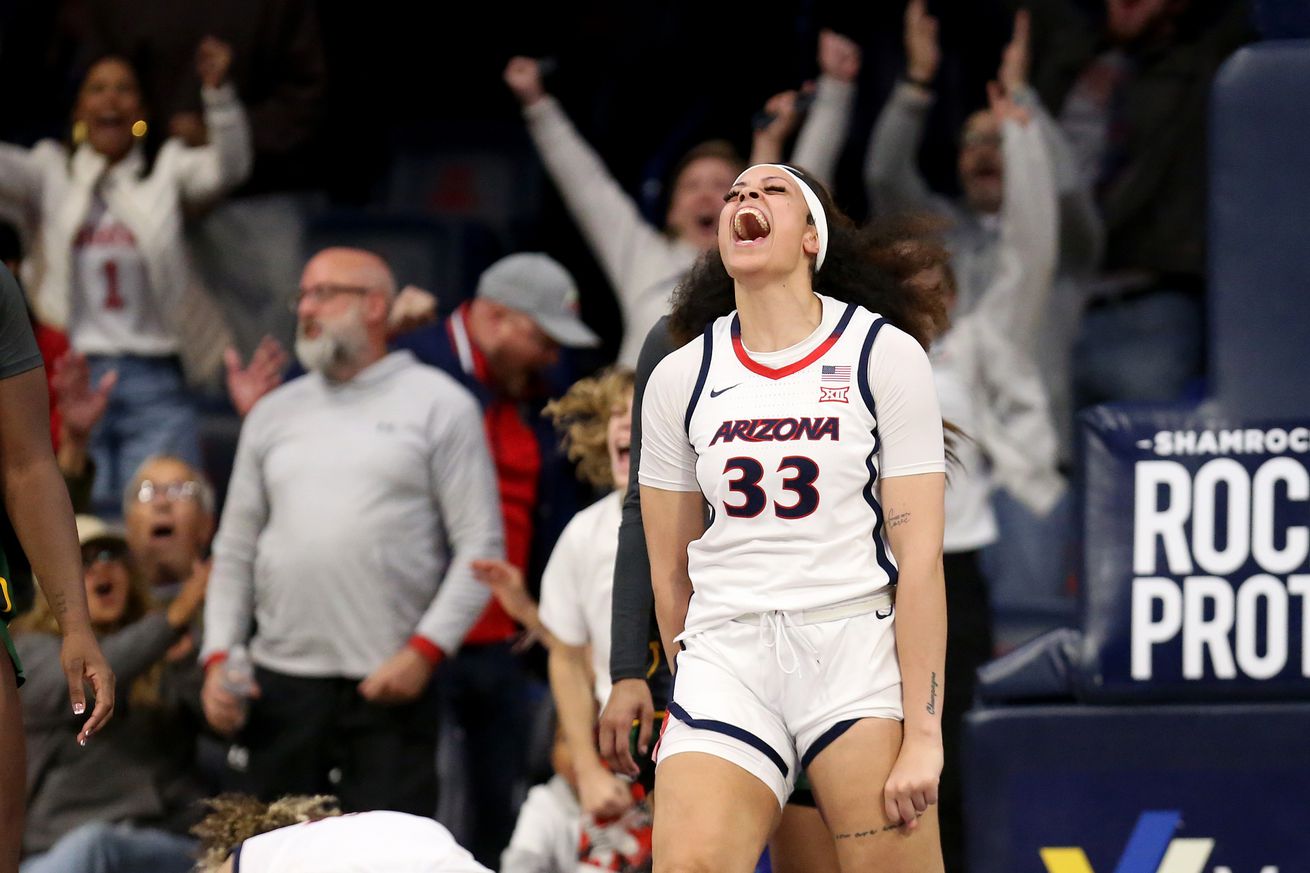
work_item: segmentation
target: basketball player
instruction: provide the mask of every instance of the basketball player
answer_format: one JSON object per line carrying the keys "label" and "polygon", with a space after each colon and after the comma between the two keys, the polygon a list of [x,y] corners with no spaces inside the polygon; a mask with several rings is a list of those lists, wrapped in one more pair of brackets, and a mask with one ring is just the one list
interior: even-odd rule
{"label": "basketball player", "polygon": [[793,168],[765,164],[747,169],[731,188],[719,220],[718,244],[681,287],[671,322],[676,330],[708,324],[702,337],[670,355],[654,370],[645,395],[640,483],[657,616],[677,681],[656,755],[655,871],[751,871],[802,768],[806,770],[844,871],[942,870],[934,807],[942,760],[940,723],[946,622],[942,563],[944,464],[942,425],[925,348],[936,316],[934,305],[871,266],[865,241],[835,209],[819,184]]}
{"label": "basketball player", "polygon": [[335,797],[292,795],[267,804],[244,795],[225,795],[208,801],[212,812],[192,830],[201,840],[201,858],[196,869],[202,873],[491,873],[463,849],[443,826],[430,818],[394,811],[374,811],[342,815]]}
{"label": "basketball player", "polygon": [[[0,873],[17,871],[24,817],[25,765],[24,736],[18,692],[23,676],[6,627],[24,599],[19,590],[32,584],[26,558],[37,573],[63,633],[61,661],[68,680],[71,713],[80,720],[86,713],[85,682],[94,690],[94,708],[76,736],[83,745],[111,719],[114,706],[114,676],[92,632],[78,558],[79,550],[68,494],[51,449],[46,380],[19,287],[9,270],[0,264],[0,498],[0,539],[22,547],[8,552],[0,541]],[[7,535],[11,517],[17,541]]]}

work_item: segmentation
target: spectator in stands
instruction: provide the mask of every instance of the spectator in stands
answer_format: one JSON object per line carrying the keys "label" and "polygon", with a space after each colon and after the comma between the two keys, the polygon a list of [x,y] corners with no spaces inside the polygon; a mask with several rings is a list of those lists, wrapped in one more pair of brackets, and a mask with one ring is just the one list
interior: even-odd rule
{"label": "spectator in stands", "polygon": [[84,749],[69,742],[74,726],[66,701],[68,683],[60,664],[60,644],[55,616],[45,597],[38,597],[34,610],[15,622],[15,642],[28,674],[23,692],[25,732],[29,751],[27,827],[23,834],[23,873],[134,873],[139,870],[183,873],[190,869],[193,840],[186,836],[191,806],[200,796],[193,772],[196,733],[202,724],[199,703],[200,675],[192,652],[175,647],[203,605],[208,573],[196,573],[178,592],[166,610],[152,610],[152,598],[143,580],[133,571],[125,536],[94,517],[78,516],[78,528],[91,621],[106,657],[126,691],[117,717]]}
{"label": "spectator in stands", "polygon": [[[926,0],[910,0],[905,15],[906,72],[881,112],[871,138],[865,172],[871,206],[880,215],[925,211],[941,216],[948,224],[945,233],[957,281],[960,314],[972,311],[1001,268],[1002,226],[1014,227],[1018,243],[1044,230],[1043,225],[1058,220],[1060,229],[1058,281],[1027,284],[1028,298],[1008,300],[1007,328],[1024,342],[1023,350],[1040,362],[1062,437],[1062,455],[1067,462],[1072,459],[1071,352],[1081,310],[1083,286],[1099,258],[1101,233],[1088,186],[1082,183],[1067,143],[1028,85],[1029,53],[1029,20],[1026,11],[1016,15],[1013,35],[1004,52],[996,78],[1006,95],[1030,114],[1041,136],[1036,149],[1020,155],[1015,138],[1005,134],[992,113],[984,108],[970,116],[961,135],[958,169],[964,197],[957,202],[930,192],[917,166],[917,152],[934,99],[933,86],[940,62],[936,20],[926,13]],[[1045,199],[1034,196],[1033,176],[1054,171],[1057,186],[1058,214]],[[1032,254],[1020,246],[1009,250],[1026,263]]]}
{"label": "spectator in stands", "polygon": [[[713,247],[723,194],[746,165],[729,142],[717,140],[702,143],[689,150],[674,169],[663,232],[647,223],[637,206],[571,124],[559,104],[545,90],[538,60],[519,56],[510,60],[503,75],[506,83],[520,103],[537,151],[615,292],[625,324],[618,361],[633,367],[648,331],[667,310],[673,290],[700,254]],[[801,136],[792,159],[803,166],[816,167],[820,178],[830,177],[844,138],[845,116],[841,109],[852,101],[860,61],[859,46],[832,31],[823,31],[819,45],[820,79],[813,108],[815,120]],[[780,95],[770,102],[773,120],[756,133],[754,148],[759,155],[781,154],[783,143],[795,125],[794,95]]]}
{"label": "spectator in stands", "polygon": [[185,357],[192,374],[216,361],[222,346],[222,323],[208,300],[193,293],[182,235],[182,208],[214,199],[246,178],[250,164],[249,130],[244,112],[226,76],[233,57],[227,45],[209,36],[197,48],[195,63],[202,85],[212,144],[192,148],[171,137],[156,151],[151,148],[141,92],[133,68],[120,57],[104,57],[90,67],[79,91],[70,146],[45,140],[31,149],[0,145],[0,200],[34,211],[39,221],[40,280],[31,298],[40,321],[67,330],[73,348],[89,356],[92,382],[115,370],[119,383],[92,443],[97,469],[95,503],[110,515],[119,512],[118,496],[129,474],[148,456],[165,450],[199,462],[196,412],[184,384],[178,356]]}
{"label": "spectator in stands", "polygon": [[327,69],[316,6],[311,0],[230,0],[226,2],[177,4],[155,0],[88,0],[89,40],[103,51],[134,59],[140,65],[144,99],[170,131],[195,147],[213,139],[215,132],[205,118],[190,57],[196,40],[213,33],[233,47],[232,83],[249,113],[253,152],[251,175],[229,198],[193,216],[187,235],[202,283],[221,308],[240,353],[249,356],[267,333],[288,344],[294,331],[294,319],[282,304],[287,289],[295,287],[304,258],[304,214],[319,179],[316,140],[326,113]]}
{"label": "spectator in stands", "polygon": [[597,377],[584,379],[573,385],[565,396],[547,406],[547,411],[563,434],[570,459],[578,463],[578,476],[608,494],[574,516],[560,536],[542,578],[540,608],[531,602],[519,570],[507,562],[479,562],[474,570],[516,618],[532,631],[542,631],[549,642],[549,671],[551,688],[583,813],[609,819],[624,812],[634,802],[628,783],[615,776],[600,760],[596,740],[596,718],[609,696],[610,615],[615,553],[623,494],[619,484],[626,486],[630,443],[633,372],[622,367]]}
{"label": "spectator in stands", "polygon": [[647,223],[635,202],[606,169],[602,161],[577,132],[558,103],[545,91],[538,61],[518,56],[509,61],[503,79],[522,105],[527,126],[541,158],[617,296],[625,323],[619,363],[634,365],[643,337],[656,320],[667,312],[671,293],[698,256],[715,244],[717,220],[723,194],[745,165],[731,144],[717,139],[696,145],[685,155],[674,170],[663,232]]}
{"label": "spectator in stands", "polygon": [[820,74],[817,83],[805,85],[800,92],[786,91],[771,98],[758,118],[753,137],[750,164],[783,162],[784,145],[799,121],[798,101],[802,93],[811,99],[791,159],[814,177],[830,187],[834,179],[837,163],[844,145],[856,95],[856,81],[862,61],[862,50],[854,41],[830,29],[822,29],[819,36],[818,59]]}
{"label": "spectator in stands", "polygon": [[[446,375],[419,365],[410,353],[386,351],[387,316],[396,289],[390,269],[378,256],[361,250],[335,248],[319,252],[306,265],[299,289],[297,356],[309,372],[261,399],[245,421],[216,543],[213,585],[205,615],[203,700],[207,719],[220,734],[236,735],[249,752],[249,767],[239,778],[257,795],[270,799],[288,792],[325,792],[332,769],[339,769],[338,791],[349,810],[392,809],[430,816],[436,811],[436,712],[430,679],[443,658],[456,651],[489,598],[471,575],[470,561],[503,555],[502,527],[495,505],[495,482],[476,402]],[[224,687],[223,660],[248,643],[255,670],[247,720],[237,695]]]}
{"label": "spectator in stands", "polygon": [[[949,320],[947,328],[935,338],[929,353],[942,416],[968,437],[957,440],[945,497],[944,565],[950,632],[947,641],[946,670],[951,679],[945,692],[942,728],[946,762],[940,784],[940,822],[946,870],[965,870],[964,815],[959,756],[964,714],[972,705],[976,669],[992,657],[994,634],[988,576],[983,565],[984,550],[1016,532],[1000,526],[991,502],[994,487],[1002,485],[1036,517],[1047,517],[1065,489],[1057,468],[1057,440],[1044,385],[1033,361],[1010,336],[1009,300],[1034,296],[1028,285],[1048,283],[1057,258],[1057,230],[1052,222],[1031,229],[1037,236],[1019,243],[1012,225],[1001,228],[1002,249],[998,271],[972,311],[961,313],[946,250],[933,238],[906,238],[893,224],[872,247],[874,260],[894,277],[944,301]],[[1016,143],[1012,153],[1040,163],[1040,135],[1027,112],[993,85],[990,91],[994,124]],[[1031,194],[1053,201],[1053,178],[1044,172],[1031,180],[1048,188]],[[1017,247],[1029,251],[1028,260],[1017,257]]]}
{"label": "spectator in stands", "polygon": [[127,538],[134,567],[156,599],[170,600],[182,586],[199,573],[207,571],[205,564],[214,530],[214,491],[204,473],[180,458],[160,455],[148,458],[135,473],[123,495],[123,511]]}
{"label": "spectator in stands", "polygon": [[[459,307],[442,326],[411,333],[398,341],[421,359],[454,377],[478,399],[496,470],[505,535],[505,558],[522,573],[529,574],[537,552],[552,545],[555,524],[562,526],[569,485],[548,426],[537,413],[546,393],[542,375],[557,362],[560,347],[594,347],[600,340],[577,316],[577,290],[570,274],[555,261],[539,253],[518,253],[499,260],[480,275],[474,299]],[[465,732],[467,765],[474,826],[468,845],[481,863],[494,866],[514,827],[514,789],[522,777],[527,720],[525,687],[521,666],[511,648],[516,626],[499,605],[492,603],[439,677],[444,709]]]}
{"label": "spectator in stands", "polygon": [[428,818],[387,811],[375,811],[343,816],[338,799],[328,796],[286,796],[268,804],[242,795],[224,795],[208,801],[211,812],[193,831],[203,840],[197,873],[283,873],[288,870],[311,870],[315,873],[396,873],[401,870],[428,873],[492,873],[474,860],[441,824]]}
{"label": "spectator in stands", "polygon": [[1086,13],[1086,5],[1067,0],[1037,0],[1031,3],[1040,49],[1033,82],[1046,105],[1053,109],[1075,152],[1077,164],[1087,185],[1094,190],[1107,237],[1100,275],[1091,289],[1075,356],[1076,400],[1079,406],[1110,401],[1167,401],[1177,399],[1202,369],[1206,194],[1206,118],[1210,83],[1221,61],[1253,36],[1247,3],[1225,0],[1105,0],[1105,17],[1093,22]]}

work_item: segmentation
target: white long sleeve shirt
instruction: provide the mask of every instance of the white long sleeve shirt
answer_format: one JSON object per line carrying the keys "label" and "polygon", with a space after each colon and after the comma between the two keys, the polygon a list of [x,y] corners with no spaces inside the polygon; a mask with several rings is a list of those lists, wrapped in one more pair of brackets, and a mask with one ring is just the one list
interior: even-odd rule
{"label": "white long sleeve shirt", "polygon": [[215,541],[215,559],[206,605],[203,659],[249,640],[253,662],[270,670],[299,676],[363,678],[404,645],[411,635],[421,635],[451,654],[485,607],[489,592],[472,577],[470,560],[503,557],[503,534],[495,480],[479,410],[473,396],[442,372],[418,363],[409,352],[393,352],[343,384],[312,373],[286,384],[260,401],[244,423],[222,521]]}
{"label": "white long sleeve shirt", "polygon": [[[228,339],[218,308],[193,283],[183,231],[184,207],[205,206],[243,182],[249,175],[252,158],[250,124],[233,86],[202,90],[205,121],[211,142],[203,147],[188,147],[179,139],[166,140],[146,174],[145,156],[138,147],[113,166],[85,142],[71,152],[61,143],[45,139],[29,149],[0,143],[0,211],[35,218],[35,253],[24,265],[24,276],[38,319],[54,327],[77,329],[77,242],[97,198],[130,233],[141,262],[142,281],[150,290],[149,306],[157,308],[163,331],[173,339],[190,372],[199,376],[217,364]],[[106,346],[103,339],[88,351],[130,354],[165,350]]]}
{"label": "white long sleeve shirt", "polygon": [[671,294],[701,252],[695,246],[664,234],[645,220],[635,202],[611,175],[599,156],[579,134],[555,99],[548,96],[523,109],[528,131],[555,185],[615,292],[624,321],[624,336],[617,361],[633,367],[648,331],[669,309]]}
{"label": "white long sleeve shirt", "polygon": [[[1025,354],[1036,360],[1059,432],[1061,455],[1072,455],[1071,352],[1083,307],[1086,281],[1100,261],[1104,235],[1089,187],[1079,174],[1070,146],[1031,88],[1021,88],[1015,100],[1033,115],[1026,129],[1010,121],[1003,126],[1004,190],[1000,215],[981,215],[930,190],[918,169],[917,154],[935,96],[909,83],[898,83],[881,112],[869,143],[865,174],[870,200],[879,215],[929,210],[952,223],[946,233],[960,297],[956,317],[972,311],[998,283],[1010,287],[1007,298],[993,293],[992,316]],[[1026,273],[1022,282],[1014,282],[1015,265],[1006,261],[1016,259]]]}

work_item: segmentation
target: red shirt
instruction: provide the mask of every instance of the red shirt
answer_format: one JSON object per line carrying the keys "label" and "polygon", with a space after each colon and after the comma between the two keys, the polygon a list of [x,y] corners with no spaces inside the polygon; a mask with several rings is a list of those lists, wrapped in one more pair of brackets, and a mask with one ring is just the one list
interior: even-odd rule
{"label": "red shirt", "polygon": [[[497,477],[504,529],[507,560],[526,574],[534,528],[533,520],[542,458],[534,431],[523,419],[517,402],[498,396],[484,410],[484,424]],[[461,352],[460,359],[470,373],[494,395],[495,389],[485,357],[473,342],[467,329],[466,307],[460,307],[447,323],[453,344]],[[494,598],[466,637],[465,644],[483,644],[508,640],[518,632],[516,626]]]}

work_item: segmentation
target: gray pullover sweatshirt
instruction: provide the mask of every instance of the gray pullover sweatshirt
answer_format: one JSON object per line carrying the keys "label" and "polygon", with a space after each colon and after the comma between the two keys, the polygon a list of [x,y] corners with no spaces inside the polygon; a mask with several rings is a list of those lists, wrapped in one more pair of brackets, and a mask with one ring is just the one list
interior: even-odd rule
{"label": "gray pullover sweatshirt", "polygon": [[448,376],[401,351],[390,354],[345,383],[333,383],[315,372],[292,381],[260,400],[243,425],[225,508],[214,546],[215,559],[206,605],[202,659],[248,641],[256,665],[295,676],[364,678],[404,646],[412,635],[422,636],[452,654],[487,604],[489,593],[471,574],[472,559],[503,557],[503,534],[495,480],[480,411],[472,396]]}

